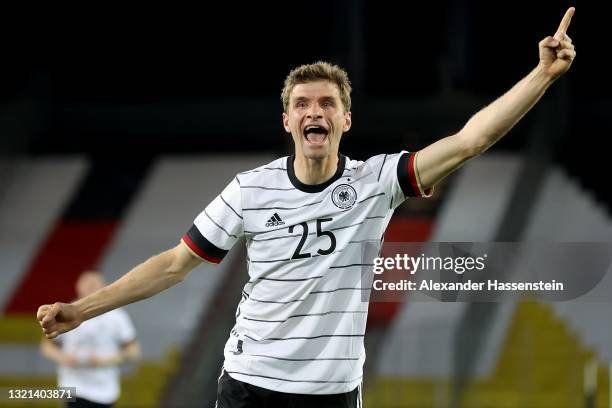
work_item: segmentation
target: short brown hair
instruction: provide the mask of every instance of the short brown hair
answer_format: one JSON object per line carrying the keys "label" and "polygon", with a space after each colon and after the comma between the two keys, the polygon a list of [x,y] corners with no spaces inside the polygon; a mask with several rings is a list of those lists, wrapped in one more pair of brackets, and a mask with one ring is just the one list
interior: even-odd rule
{"label": "short brown hair", "polygon": [[294,69],[290,72],[285,80],[281,96],[284,112],[288,110],[290,94],[296,84],[300,84],[317,81],[324,80],[330,81],[338,86],[341,100],[346,112],[349,112],[351,108],[351,85],[346,71],[340,67],[323,61],[319,61],[312,64],[302,65]]}

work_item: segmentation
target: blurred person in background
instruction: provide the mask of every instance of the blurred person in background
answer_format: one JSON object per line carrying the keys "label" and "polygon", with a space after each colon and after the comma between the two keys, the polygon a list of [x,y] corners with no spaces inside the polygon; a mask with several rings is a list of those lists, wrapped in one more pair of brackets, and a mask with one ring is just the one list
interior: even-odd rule
{"label": "blurred person in background", "polygon": [[[40,306],[37,316],[44,333],[50,339],[75,328],[92,318],[126,304],[150,297],[184,280],[188,273],[203,262],[218,264],[240,237],[246,237],[249,277],[236,313],[236,323],[226,344],[224,369],[219,379],[217,408],[262,407],[360,407],[362,372],[365,355],[363,339],[365,333],[368,303],[363,299],[360,279],[361,241],[380,242],[394,210],[409,197],[428,197],[436,184],[467,161],[483,153],[508,132],[537,102],[554,82],[570,68],[576,54],[571,40],[566,33],[575,9],[569,8],[555,33],[539,42],[539,64],[507,92],[472,117],[461,130],[418,151],[379,155],[364,161],[351,160],[339,153],[340,138],[352,127],[350,88],[347,73],[337,66],[322,62],[298,67],[288,74],[282,94],[284,130],[293,138],[295,153],[250,171],[239,173],[229,184],[200,214],[178,245],[138,265],[114,283],[72,304],[57,303]],[[511,47],[505,51],[512,56]]]}
{"label": "blurred person in background", "polygon": [[[125,361],[137,361],[140,357],[140,348],[133,325],[127,313],[121,309],[115,309],[85,322],[76,329],[51,340],[44,338],[41,342],[41,352],[48,359],[58,364],[58,387],[75,387],[77,401],[67,406],[74,407],[110,407],[120,396],[120,364]],[[84,298],[105,286],[105,282],[101,274],[95,271],[86,271],[77,279],[76,290],[78,298]]]}

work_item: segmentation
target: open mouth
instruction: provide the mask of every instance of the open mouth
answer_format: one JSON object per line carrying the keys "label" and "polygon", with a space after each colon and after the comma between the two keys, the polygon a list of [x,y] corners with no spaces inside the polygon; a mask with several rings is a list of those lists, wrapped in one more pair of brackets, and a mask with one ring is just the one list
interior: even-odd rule
{"label": "open mouth", "polygon": [[315,145],[320,145],[324,143],[326,139],[328,134],[328,130],[321,126],[317,125],[310,125],[305,127],[303,134],[306,139],[310,144]]}

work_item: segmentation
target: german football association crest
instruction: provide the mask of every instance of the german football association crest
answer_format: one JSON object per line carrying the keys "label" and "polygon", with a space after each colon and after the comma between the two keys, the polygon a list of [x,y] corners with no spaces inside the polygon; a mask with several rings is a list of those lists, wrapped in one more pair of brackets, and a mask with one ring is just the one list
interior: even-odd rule
{"label": "german football association crest", "polygon": [[342,184],[334,188],[332,192],[332,202],[339,208],[344,210],[349,209],[354,205],[357,199],[357,194],[355,189],[351,186],[347,184]]}

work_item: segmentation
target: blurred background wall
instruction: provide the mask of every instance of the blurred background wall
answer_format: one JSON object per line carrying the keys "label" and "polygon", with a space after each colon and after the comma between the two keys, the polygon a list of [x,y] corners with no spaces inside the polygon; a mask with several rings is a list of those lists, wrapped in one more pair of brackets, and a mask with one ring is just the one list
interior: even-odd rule
{"label": "blurred background wall", "polygon": [[[365,159],[375,154],[418,149],[459,130],[470,116],[505,91],[537,65],[537,42],[554,33],[569,3],[558,1],[497,3],[462,0],[433,2],[343,1],[304,3],[206,3],[197,8],[177,5],[92,5],[61,9],[6,9],[3,28],[3,69],[0,75],[0,385],[54,385],[54,366],[38,355],[39,330],[32,315],[40,303],[72,300],[76,276],[87,268],[100,268],[111,281],[148,257],[175,244],[204,206],[238,173],[292,152],[291,138],[282,130],[280,93],[285,75],[295,66],[324,59],[346,67],[353,84],[353,128],[343,139],[341,150],[353,159]],[[612,329],[609,303],[544,303],[494,304],[424,303],[371,303],[364,401],[371,407],[549,407],[610,406],[608,364],[612,359]],[[574,4],[577,10],[569,31],[579,54],[571,69],[505,139],[445,181],[431,200],[410,200],[397,211],[386,235],[386,241],[610,241],[612,237],[610,174],[607,141],[611,133],[606,5]],[[128,306],[144,348],[144,362],[125,367],[122,406],[212,406],[226,337],[246,278],[243,245],[237,245],[219,267],[203,266],[191,274],[186,282],[151,300]],[[596,367],[597,390],[585,399],[584,367]]]}

